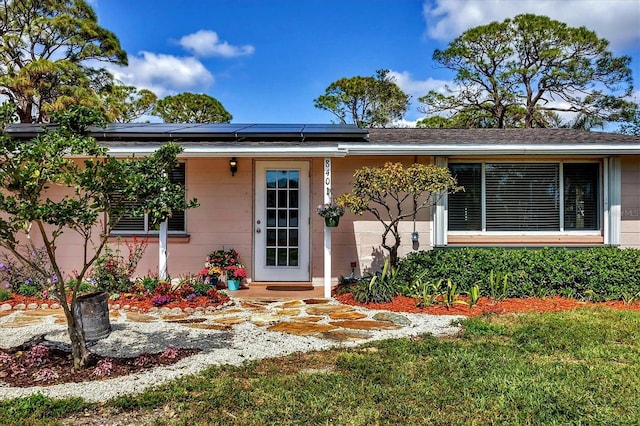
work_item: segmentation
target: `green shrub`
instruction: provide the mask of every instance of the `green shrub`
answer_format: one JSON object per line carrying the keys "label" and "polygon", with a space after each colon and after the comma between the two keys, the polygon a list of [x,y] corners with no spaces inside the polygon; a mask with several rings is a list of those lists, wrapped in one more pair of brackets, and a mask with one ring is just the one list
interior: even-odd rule
{"label": "green shrub", "polygon": [[36,286],[28,284],[22,284],[18,289],[18,294],[19,294],[26,297],[31,297],[35,296],[38,292],[38,288]]}
{"label": "green shrub", "polygon": [[131,279],[141,258],[145,251],[148,244],[148,240],[138,240],[135,236],[131,240],[125,240],[124,243],[128,250],[128,256],[124,257],[122,248],[121,247],[122,243],[119,238],[114,249],[107,245],[96,261],[91,272],[91,276],[100,290],[110,292],[128,292],[133,284]]}
{"label": "green shrub", "polygon": [[204,296],[206,295],[208,290],[212,288],[212,285],[208,283],[201,281],[197,281],[192,284],[194,294],[198,296]]}
{"label": "green shrub", "polygon": [[389,260],[386,258],[381,274],[372,276],[369,280],[361,280],[352,290],[354,299],[361,303],[386,303],[392,301],[394,297],[398,294],[397,277],[398,270],[393,267],[389,274]]}
{"label": "green shrub", "polygon": [[21,246],[21,251],[27,254],[29,260],[38,266],[38,269],[31,268],[20,262],[17,259],[6,253],[0,253],[0,282],[7,282],[14,293],[19,293],[19,288],[24,284],[35,287],[38,290],[45,290],[52,286],[56,281],[55,274],[50,265],[45,248],[38,248],[32,244]]}
{"label": "green shrub", "polygon": [[[83,280],[78,287],[79,294],[87,294],[103,290],[92,280]],[[75,280],[71,279],[64,283],[68,289],[71,289],[77,284]]]}
{"label": "green shrub", "polygon": [[149,276],[144,276],[146,277],[142,278],[141,283],[144,289],[147,290],[151,293],[153,293],[155,289],[159,282],[158,278],[151,277]]}
{"label": "green shrub", "polygon": [[9,290],[4,288],[0,288],[0,302],[3,302],[11,299],[13,296],[12,292]]}
{"label": "green shrub", "polygon": [[620,249],[613,247],[599,247],[573,250],[562,248],[519,249],[497,248],[466,248],[413,252],[399,262],[398,281],[412,282],[415,276],[426,282],[451,279],[457,284],[460,291],[468,293],[474,285],[478,285],[481,294],[492,294],[491,274],[508,275],[508,287],[496,286],[495,275],[493,293],[500,297],[520,297],[561,295],[597,301],[618,300],[627,295],[634,295],[640,293],[640,249]]}

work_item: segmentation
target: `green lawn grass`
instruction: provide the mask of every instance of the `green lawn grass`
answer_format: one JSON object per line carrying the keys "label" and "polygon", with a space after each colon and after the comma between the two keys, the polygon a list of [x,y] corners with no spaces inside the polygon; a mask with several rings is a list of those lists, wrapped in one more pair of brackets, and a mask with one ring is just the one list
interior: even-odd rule
{"label": "green lawn grass", "polygon": [[[278,425],[297,424],[392,425],[511,424],[640,424],[640,313],[602,308],[586,308],[560,313],[489,316],[465,320],[462,335],[445,339],[422,336],[417,339],[393,339],[353,349],[307,353],[253,363],[240,367],[212,368],[197,376],[184,378],[134,397],[124,397],[111,401],[106,405],[126,410],[151,410],[159,407],[175,416],[159,417],[154,423],[187,425],[206,424]],[[44,417],[83,409],[76,400],[55,402],[39,396],[0,403],[0,424],[36,424]],[[16,405],[32,409],[15,410]]]}

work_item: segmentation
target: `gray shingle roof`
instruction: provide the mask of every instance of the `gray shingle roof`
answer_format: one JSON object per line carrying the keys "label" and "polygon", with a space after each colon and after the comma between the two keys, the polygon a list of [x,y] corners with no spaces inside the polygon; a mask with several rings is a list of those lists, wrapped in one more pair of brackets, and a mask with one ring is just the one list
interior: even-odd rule
{"label": "gray shingle roof", "polygon": [[440,129],[395,128],[391,129],[369,129],[369,142],[383,144],[489,144],[493,145],[520,144],[619,144],[637,144],[640,150],[640,136],[632,136],[613,133],[592,132],[568,129]]}
{"label": "gray shingle roof", "polygon": [[[93,136],[109,147],[118,148],[147,149],[167,141],[174,141],[195,151],[200,149],[210,153],[218,149],[246,149],[256,152],[266,150],[309,149],[331,147],[338,150],[348,146],[352,153],[371,154],[389,152],[396,146],[406,150],[414,147],[426,151],[445,153],[449,150],[460,152],[468,146],[467,156],[473,152],[480,154],[485,147],[506,152],[511,149],[531,148],[539,150],[549,146],[561,145],[575,152],[603,147],[617,147],[627,153],[640,153],[640,136],[623,135],[614,133],[592,132],[568,129],[420,129],[416,128],[360,129],[352,125],[290,124],[210,124],[131,123],[127,124],[112,124],[105,128],[94,128]],[[42,130],[42,125],[16,124],[7,129],[12,136],[26,138],[33,137]]]}

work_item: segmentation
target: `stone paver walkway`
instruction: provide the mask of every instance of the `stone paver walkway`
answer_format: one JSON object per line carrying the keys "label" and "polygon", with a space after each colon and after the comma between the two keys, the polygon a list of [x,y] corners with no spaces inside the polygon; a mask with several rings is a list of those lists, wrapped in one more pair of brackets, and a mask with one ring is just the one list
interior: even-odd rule
{"label": "stone paver walkway", "polygon": [[[136,356],[146,353],[158,353],[169,347],[199,349],[198,353],[165,367],[160,367],[127,376],[91,381],[24,388],[3,386],[0,380],[0,399],[23,397],[38,393],[53,398],[81,397],[91,402],[104,401],[117,396],[138,393],[151,386],[157,386],[176,378],[198,373],[211,365],[240,365],[244,362],[314,350],[323,350],[335,347],[353,347],[376,340],[415,336],[426,333],[441,336],[456,333],[460,328],[451,322],[460,317],[375,311],[341,304],[332,299],[310,298],[290,300],[234,299],[221,309],[156,309],[150,312],[139,312],[125,306],[109,309],[112,331],[108,337],[90,343],[91,352],[101,356]],[[44,334],[48,342],[68,342],[65,317],[60,308],[36,306],[0,311],[0,349],[17,346],[38,335]]]}
{"label": "stone paver walkway", "polygon": [[[110,307],[111,323],[125,321],[143,323],[163,321],[195,329],[218,330],[230,330],[233,325],[249,322],[270,331],[287,333],[300,336],[312,336],[336,342],[355,341],[369,339],[374,331],[392,330],[412,326],[411,321],[404,315],[391,312],[376,312],[337,303],[333,299],[314,298],[297,300],[273,300],[265,299],[245,300],[235,299],[222,309],[190,309],[183,311],[179,308],[169,309],[157,309],[143,313],[130,310],[126,307]],[[43,309],[37,305],[15,310],[0,312],[0,327],[5,328],[13,328],[33,326],[45,321],[62,324],[66,322],[62,309]]]}

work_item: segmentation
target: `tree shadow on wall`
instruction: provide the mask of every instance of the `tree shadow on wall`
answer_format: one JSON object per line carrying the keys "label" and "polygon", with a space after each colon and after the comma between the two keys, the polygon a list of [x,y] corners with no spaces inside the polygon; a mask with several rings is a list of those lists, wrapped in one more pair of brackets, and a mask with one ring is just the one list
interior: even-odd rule
{"label": "tree shadow on wall", "polygon": [[372,260],[371,265],[363,271],[365,274],[369,274],[373,275],[382,270],[383,269],[385,260],[387,257],[383,248],[379,247],[374,247],[371,254]]}

